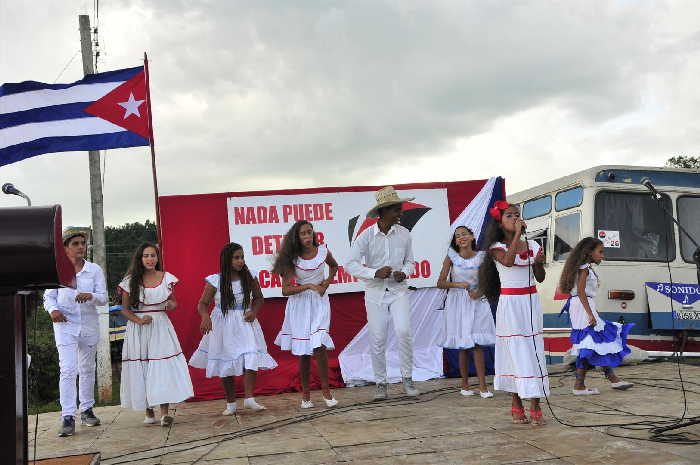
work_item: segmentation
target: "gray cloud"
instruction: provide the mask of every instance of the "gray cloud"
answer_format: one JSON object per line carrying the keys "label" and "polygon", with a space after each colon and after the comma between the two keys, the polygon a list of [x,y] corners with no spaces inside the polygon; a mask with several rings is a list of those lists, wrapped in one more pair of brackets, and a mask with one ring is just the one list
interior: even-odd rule
{"label": "gray cloud", "polygon": [[[144,49],[149,51],[161,193],[174,194],[274,188],[472,179],[495,175],[507,176],[513,189],[522,188],[601,162],[660,163],[676,149],[699,142],[689,127],[694,111],[687,101],[700,95],[690,84],[693,58],[697,58],[698,28],[685,19],[699,13],[694,3],[620,2],[419,2],[401,0],[337,2],[289,1],[130,1],[102,2],[99,25],[105,55],[101,70],[137,65]],[[28,48],[0,47],[3,67],[13,69],[2,80],[52,80],[77,47],[76,17],[81,3],[54,2],[37,20],[37,34],[17,41]],[[44,199],[65,203],[75,221],[89,221],[82,153],[38,158],[0,169],[0,178],[17,178]],[[108,152],[105,194],[106,222],[113,224],[153,217],[148,149],[130,149]],[[34,14],[22,1],[4,2],[6,37],[23,37],[17,24]],[[72,64],[63,80],[80,78],[79,62]],[[671,130],[663,135],[651,130],[657,126]],[[463,158],[468,169],[454,169]]]}

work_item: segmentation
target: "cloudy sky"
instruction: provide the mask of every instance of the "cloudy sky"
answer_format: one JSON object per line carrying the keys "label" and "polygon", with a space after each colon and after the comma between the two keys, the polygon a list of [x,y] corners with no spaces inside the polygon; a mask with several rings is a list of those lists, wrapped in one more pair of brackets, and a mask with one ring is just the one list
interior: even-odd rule
{"label": "cloudy sky", "polygon": [[[695,1],[521,1],[405,0],[291,1],[100,0],[99,4],[100,71],[138,66],[145,50],[149,54],[160,189],[163,195],[249,190],[480,179],[496,175],[505,176],[510,193],[598,164],[662,165],[673,154],[697,155],[700,141],[700,21],[700,4]],[[94,0],[0,0],[0,83],[28,80],[70,82],[83,77],[79,52],[78,14],[89,14],[95,24]],[[38,157],[0,168],[0,183],[11,181],[33,197],[35,204],[62,203],[65,224],[90,224],[87,153],[61,153]],[[148,147],[107,151],[104,192],[106,223],[113,225],[154,218]],[[0,195],[0,206],[22,205],[21,199]]]}

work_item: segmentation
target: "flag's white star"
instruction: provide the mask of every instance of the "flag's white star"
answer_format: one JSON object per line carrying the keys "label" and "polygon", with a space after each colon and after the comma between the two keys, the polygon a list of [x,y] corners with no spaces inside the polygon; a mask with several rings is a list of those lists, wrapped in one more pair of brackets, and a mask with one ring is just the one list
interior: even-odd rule
{"label": "flag's white star", "polygon": [[122,106],[126,111],[124,117],[126,119],[133,114],[140,118],[139,106],[146,100],[135,100],[133,93],[130,93],[129,100],[125,102],[119,102],[118,105]]}

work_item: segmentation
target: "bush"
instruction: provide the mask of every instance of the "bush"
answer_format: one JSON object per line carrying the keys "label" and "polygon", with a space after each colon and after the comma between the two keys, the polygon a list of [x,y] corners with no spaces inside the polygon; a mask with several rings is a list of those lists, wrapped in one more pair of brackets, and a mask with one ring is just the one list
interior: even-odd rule
{"label": "bush", "polygon": [[36,311],[38,313],[28,315],[27,324],[27,350],[32,359],[28,372],[28,410],[32,412],[46,410],[46,404],[56,405],[59,398],[59,361],[54,339],[52,323],[49,316],[40,306]]}

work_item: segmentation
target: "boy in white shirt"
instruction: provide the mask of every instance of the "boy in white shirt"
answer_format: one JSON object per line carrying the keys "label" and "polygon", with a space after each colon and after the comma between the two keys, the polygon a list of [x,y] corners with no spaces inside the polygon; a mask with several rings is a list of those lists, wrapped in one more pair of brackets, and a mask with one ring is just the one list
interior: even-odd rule
{"label": "boy in white shirt", "polygon": [[400,198],[393,187],[386,187],[374,193],[377,203],[367,214],[368,218],[379,218],[376,224],[362,232],[352,244],[350,258],[346,266],[347,271],[365,283],[365,302],[369,331],[371,335],[371,356],[377,390],[374,399],[382,400],[387,398],[386,353],[387,327],[390,315],[393,320],[398,342],[401,372],[404,392],[410,396],[416,396],[420,393],[414,386],[412,378],[413,350],[410,316],[410,302],[407,294],[408,288],[406,279],[415,269],[410,232],[399,224],[403,202],[413,200],[413,198]]}
{"label": "boy in white shirt", "polygon": [[[50,315],[53,322],[55,340],[59,355],[60,376],[59,383],[62,422],[58,433],[60,437],[72,436],[75,432],[76,398],[79,394],[81,417],[81,424],[87,426],[97,426],[101,421],[93,414],[97,344],[99,339],[99,323],[97,307],[107,303],[107,294],[104,273],[100,266],[85,260],[87,247],[88,231],[77,228],[68,228],[63,234],[64,248],[69,259],[74,264],[76,275],[76,289],[64,288],[47,290],[44,294],[44,308]],[[76,377],[79,378],[79,392],[76,392]]]}

